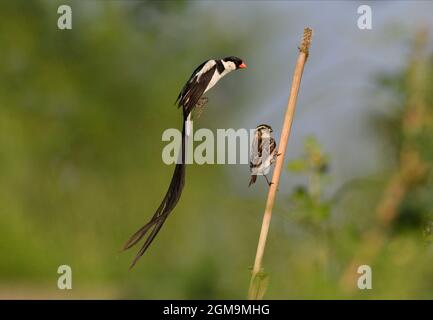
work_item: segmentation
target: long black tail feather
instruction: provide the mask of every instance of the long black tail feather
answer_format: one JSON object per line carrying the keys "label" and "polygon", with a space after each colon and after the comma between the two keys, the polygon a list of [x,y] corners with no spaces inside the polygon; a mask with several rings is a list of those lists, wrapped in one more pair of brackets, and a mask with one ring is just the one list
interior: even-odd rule
{"label": "long black tail feather", "polygon": [[144,243],[131,264],[130,269],[133,267],[148,248],[158,233],[168,216],[175,207],[179,200],[185,183],[185,155],[186,145],[185,124],[186,116],[185,118],[182,132],[181,163],[177,163],[169,187],[165,196],[151,220],[130,237],[122,249],[126,250],[132,247],[140,241],[151,230]]}

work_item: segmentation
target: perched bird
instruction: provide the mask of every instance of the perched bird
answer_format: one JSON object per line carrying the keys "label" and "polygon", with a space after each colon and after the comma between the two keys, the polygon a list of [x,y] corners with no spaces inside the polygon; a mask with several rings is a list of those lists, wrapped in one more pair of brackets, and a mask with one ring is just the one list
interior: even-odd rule
{"label": "perched bird", "polygon": [[180,198],[185,182],[185,166],[187,138],[191,135],[190,122],[192,112],[196,106],[203,106],[208,100],[202,95],[209,90],[223,77],[234,70],[246,68],[246,64],[238,57],[231,56],[221,59],[212,59],[204,62],[196,68],[182,89],[177,98],[175,104],[182,108],[183,114],[183,127],[182,134],[181,159],[176,165],[171,182],[164,198],[149,222],[142,227],[128,240],[124,246],[124,250],[128,249],[136,244],[149,232],[150,232],[141,248],[138,252],[130,267],[132,268],[150,245],[156,236],[170,213],[175,207]]}
{"label": "perched bird", "polygon": [[262,125],[258,125],[254,133],[254,137],[251,145],[250,154],[250,165],[251,178],[249,183],[249,187],[250,186],[255,183],[258,175],[263,175],[266,179],[269,186],[273,183],[268,180],[266,175],[269,171],[270,167],[275,161],[277,156],[278,156],[277,152],[276,143],[272,135],[273,130],[270,126],[265,124],[260,124]]}

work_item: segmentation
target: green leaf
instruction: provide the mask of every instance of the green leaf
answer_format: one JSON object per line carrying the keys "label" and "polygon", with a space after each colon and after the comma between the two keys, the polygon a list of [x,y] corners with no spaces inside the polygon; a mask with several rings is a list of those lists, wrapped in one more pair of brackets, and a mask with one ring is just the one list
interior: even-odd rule
{"label": "green leaf", "polygon": [[294,160],[290,162],[289,162],[288,166],[288,170],[292,172],[299,173],[306,170],[307,166],[306,162],[303,160]]}
{"label": "green leaf", "polygon": [[259,300],[262,300],[268,286],[269,278],[268,274],[263,271],[263,269],[255,275],[253,275],[251,290],[249,299]]}

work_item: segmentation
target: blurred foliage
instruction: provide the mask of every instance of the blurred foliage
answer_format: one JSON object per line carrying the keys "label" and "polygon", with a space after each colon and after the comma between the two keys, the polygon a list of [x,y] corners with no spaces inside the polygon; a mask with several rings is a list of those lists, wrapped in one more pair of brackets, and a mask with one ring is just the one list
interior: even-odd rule
{"label": "blurred foliage", "polygon": [[419,230],[424,224],[428,224],[433,217],[433,204],[431,196],[433,189],[431,171],[431,166],[433,162],[433,96],[431,88],[433,87],[433,56],[429,56],[426,52],[427,30],[421,30],[414,39],[413,52],[407,67],[399,73],[382,75],[377,79],[380,86],[388,90],[397,98],[393,104],[395,112],[386,118],[379,119],[394,124],[388,132],[388,136],[398,137],[393,145],[396,157],[397,171],[401,178],[401,182],[405,187],[405,195],[396,216],[395,228],[415,228]]}
{"label": "blurred foliage", "polygon": [[308,176],[308,186],[301,185],[296,188],[290,197],[292,207],[291,209],[296,219],[301,221],[306,224],[312,225],[316,227],[320,227],[324,221],[330,217],[331,211],[331,202],[323,199],[322,191],[329,179],[327,174],[329,165],[329,161],[328,156],[324,154],[321,147],[315,138],[311,136],[305,140],[305,153],[300,159],[296,159],[289,162],[288,167],[289,171],[298,174],[302,174]]}

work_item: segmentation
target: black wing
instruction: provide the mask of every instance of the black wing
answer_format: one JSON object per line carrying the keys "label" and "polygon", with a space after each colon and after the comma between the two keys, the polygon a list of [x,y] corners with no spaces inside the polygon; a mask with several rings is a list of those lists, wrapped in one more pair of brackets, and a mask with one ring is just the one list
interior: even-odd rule
{"label": "black wing", "polygon": [[271,163],[271,164],[275,162],[277,154],[276,142],[274,138],[272,136],[270,139],[270,155],[272,156]]}
{"label": "black wing", "polygon": [[[176,105],[178,102],[185,94],[189,85],[194,81],[197,74],[204,66],[209,60],[208,60],[206,61],[205,61],[195,69],[191,75],[188,80],[183,87],[178,96],[175,102]],[[180,106],[180,102],[178,106],[179,108]]]}
{"label": "black wing", "polygon": [[197,79],[197,74],[203,67],[208,61],[204,63],[196,69],[190,79],[185,85],[178,97],[177,101],[178,103],[178,107],[182,106],[184,111],[185,119],[196,105],[199,100],[203,94],[212,78],[217,68],[216,64],[198,78]]}
{"label": "black wing", "polygon": [[259,167],[262,163],[262,136],[260,131],[256,130],[254,137],[253,144],[252,142],[250,153],[250,169]]}

